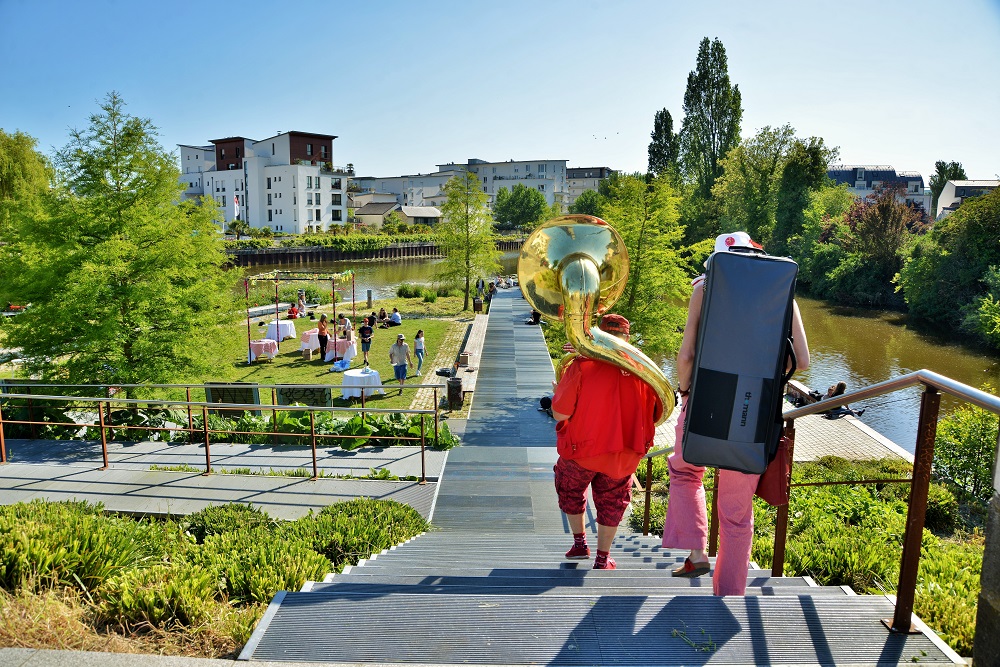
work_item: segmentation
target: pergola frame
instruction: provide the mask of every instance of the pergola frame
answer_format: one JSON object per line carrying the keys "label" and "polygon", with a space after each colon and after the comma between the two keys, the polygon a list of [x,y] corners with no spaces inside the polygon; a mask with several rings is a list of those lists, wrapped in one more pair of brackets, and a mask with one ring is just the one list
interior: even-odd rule
{"label": "pergola frame", "polygon": [[[281,282],[298,281],[313,282],[329,280],[331,284],[331,299],[336,313],[336,291],[347,289],[346,285],[337,288],[337,282],[346,283],[349,279],[352,298],[352,319],[356,319],[356,308],[355,275],[353,269],[331,275],[327,274],[288,272],[277,271],[250,276],[244,279],[247,317],[248,365],[253,363],[251,359],[252,354],[251,345],[252,336],[249,297],[249,285],[262,281],[273,281],[275,288],[275,323],[280,322],[279,301],[279,289]],[[281,339],[277,341],[280,350]]]}

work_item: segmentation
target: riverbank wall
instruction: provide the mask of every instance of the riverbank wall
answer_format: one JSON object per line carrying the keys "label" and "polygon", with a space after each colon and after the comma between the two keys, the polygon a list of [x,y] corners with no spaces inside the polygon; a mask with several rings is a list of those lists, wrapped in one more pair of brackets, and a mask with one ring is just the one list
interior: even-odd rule
{"label": "riverbank wall", "polygon": [[[260,249],[231,249],[226,251],[232,264],[239,267],[251,267],[259,265],[272,265],[291,266],[312,264],[323,261],[345,261],[439,257],[443,256],[437,244],[431,243],[396,243],[374,251],[352,252],[330,247],[315,246],[266,248]],[[497,241],[497,249],[503,251],[519,251],[524,239],[514,239]]]}

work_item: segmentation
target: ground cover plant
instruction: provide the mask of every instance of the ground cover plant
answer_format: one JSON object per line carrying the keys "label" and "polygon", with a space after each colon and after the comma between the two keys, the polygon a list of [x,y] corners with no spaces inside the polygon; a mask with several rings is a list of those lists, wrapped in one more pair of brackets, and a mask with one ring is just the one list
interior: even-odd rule
{"label": "ground cover plant", "polygon": [[[852,485],[793,487],[789,509],[789,523],[784,576],[811,576],[819,585],[848,585],[861,594],[896,593],[909,492],[909,484],[882,483],[871,485]],[[970,524],[950,486],[938,481],[930,486],[914,612],[961,655],[971,655],[984,543],[980,527]],[[849,461],[832,456],[813,462],[793,466],[793,482],[909,478],[911,465],[903,460]],[[762,567],[770,568],[773,558],[775,509],[755,498],[755,535],[751,558]],[[654,466],[650,531],[661,535],[670,482],[664,464]],[[642,489],[637,489],[629,522],[630,529],[641,533],[644,507]],[[710,500],[715,476],[706,473],[706,494]],[[638,471],[641,481],[645,482],[645,464]]]}
{"label": "ground cover plant", "polygon": [[101,506],[78,502],[36,502],[0,507],[0,646],[145,652],[212,657],[235,657],[276,591],[299,589],[305,581],[318,579],[427,530],[428,523],[412,508],[395,502],[362,498],[332,505],[295,521],[276,521],[256,507],[234,504],[208,508],[184,519],[134,519],[105,513]]}

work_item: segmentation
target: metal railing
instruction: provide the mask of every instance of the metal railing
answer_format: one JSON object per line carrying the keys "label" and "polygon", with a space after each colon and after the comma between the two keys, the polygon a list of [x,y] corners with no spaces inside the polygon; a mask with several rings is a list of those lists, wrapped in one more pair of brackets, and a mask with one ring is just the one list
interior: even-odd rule
{"label": "metal railing", "polygon": [[[795,419],[827,411],[834,408],[919,385],[923,385],[912,475],[909,480],[854,480],[827,482],[823,484],[911,483],[902,553],[893,619],[884,619],[883,623],[893,632],[908,633],[917,632],[911,622],[932,467],[941,393],[945,393],[1000,416],[1000,398],[928,370],[919,370],[875,385],[784,412],[782,416],[785,422],[784,434],[789,438],[788,461],[794,461]],[[783,575],[789,512],[787,504],[777,508],[773,559],[771,573],[775,577]],[[644,534],[649,533],[649,522],[653,458],[670,454],[674,447],[653,450],[645,457],[647,461],[645,493]],[[715,556],[718,544],[717,481],[713,491],[713,508],[709,541],[709,554]],[[793,483],[789,487],[817,485],[815,483]]]}
{"label": "metal railing", "polygon": [[[258,384],[146,384],[98,385],[25,383],[20,385],[17,380],[6,380],[0,387],[0,464],[8,464],[6,426],[28,426],[31,440],[37,437],[37,427],[62,427],[79,430],[98,429],[103,460],[102,471],[109,467],[108,432],[133,430],[157,433],[186,433],[191,443],[202,440],[205,450],[205,475],[212,472],[211,446],[212,435],[270,436],[276,445],[279,438],[308,438],[312,455],[313,480],[319,478],[317,443],[323,440],[357,439],[356,435],[316,433],[316,413],[361,415],[362,421],[370,414],[404,414],[420,416],[420,436],[392,436],[393,441],[421,443],[421,467],[420,484],[427,483],[425,417],[433,417],[433,442],[437,443],[440,435],[439,390],[443,385],[408,385],[407,389],[433,389],[433,409],[390,408],[366,408],[366,392],[370,390],[398,389],[399,385],[369,385],[351,388],[360,390],[360,408],[353,406],[278,405],[278,391],[291,389],[334,390],[332,385]],[[186,425],[162,426],[111,423],[112,410],[116,405],[120,409],[174,409],[186,416]],[[211,429],[209,421],[209,412],[271,412],[272,431],[243,431],[228,429]],[[271,404],[210,401],[191,401],[191,390],[222,391],[271,389]],[[52,405],[55,401],[81,414],[96,415],[96,421],[53,421],[36,417],[35,411]],[[308,412],[310,417],[310,432],[277,431],[274,427],[279,412]],[[128,389],[157,389],[184,390],[185,399],[153,398],[136,399],[114,397],[117,393]],[[70,395],[35,392],[47,388],[98,390],[104,397]],[[26,419],[10,419],[10,411],[22,407],[27,411]],[[10,401],[23,401],[23,405],[10,405]],[[195,423],[196,415],[202,421],[200,426]]]}

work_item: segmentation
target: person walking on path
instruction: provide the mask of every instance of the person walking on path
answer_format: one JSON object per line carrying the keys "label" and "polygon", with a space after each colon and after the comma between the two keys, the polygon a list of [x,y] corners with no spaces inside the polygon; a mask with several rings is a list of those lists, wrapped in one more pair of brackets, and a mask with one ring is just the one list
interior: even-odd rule
{"label": "person walking on path", "polygon": [[[678,386],[683,406],[675,429],[676,441],[675,451],[668,458],[670,489],[661,544],[667,548],[689,549],[690,553],[683,565],[672,571],[672,576],[693,578],[706,574],[710,569],[706,548],[708,529],[705,493],[703,482],[704,467],[693,465],[683,459],[681,447],[691,382],[696,354],[696,346],[706,279],[704,274],[693,281],[693,290],[677,364]],[[744,595],[753,536],[753,499],[759,476],[720,468],[717,476],[720,536],[719,550],[713,580],[713,590],[716,595]],[[792,339],[798,370],[809,366],[808,346],[798,307],[793,301]],[[733,248],[759,248],[744,231],[721,235],[716,239],[715,252],[725,252]]]}
{"label": "person walking on path", "polygon": [[319,358],[320,362],[325,362],[326,352],[329,339],[329,328],[327,320],[327,315],[323,312],[317,325],[317,336],[320,349],[320,354]]}
{"label": "person walking on path", "polygon": [[418,330],[414,339],[414,352],[418,361],[417,363],[416,376],[422,376],[421,370],[426,351],[424,335],[423,330]]}
{"label": "person walking on path", "polygon": [[[551,406],[556,425],[558,459],[554,468],[559,507],[565,513],[574,537],[574,545],[564,556],[568,559],[586,559],[590,557],[585,528],[586,490],[589,485],[597,512],[598,532],[594,569],[615,569],[616,563],[609,555],[620,521],[631,500],[632,477],[640,460],[652,444],[655,431],[654,420],[657,398],[652,388],[637,377],[608,362],[579,357],[568,367],[556,387]],[[600,321],[601,330],[628,341],[630,322],[620,315],[607,313]]]}
{"label": "person walking on path", "polygon": [[366,318],[358,330],[358,334],[361,344],[361,349],[363,353],[365,367],[369,367],[369,353],[371,346],[374,333],[374,325]]}
{"label": "person walking on path", "polygon": [[399,382],[400,387],[399,392],[401,396],[407,373],[407,365],[412,364],[409,347],[405,341],[405,335],[401,333],[397,335],[396,342],[389,348],[389,358],[394,370],[395,377]]}

